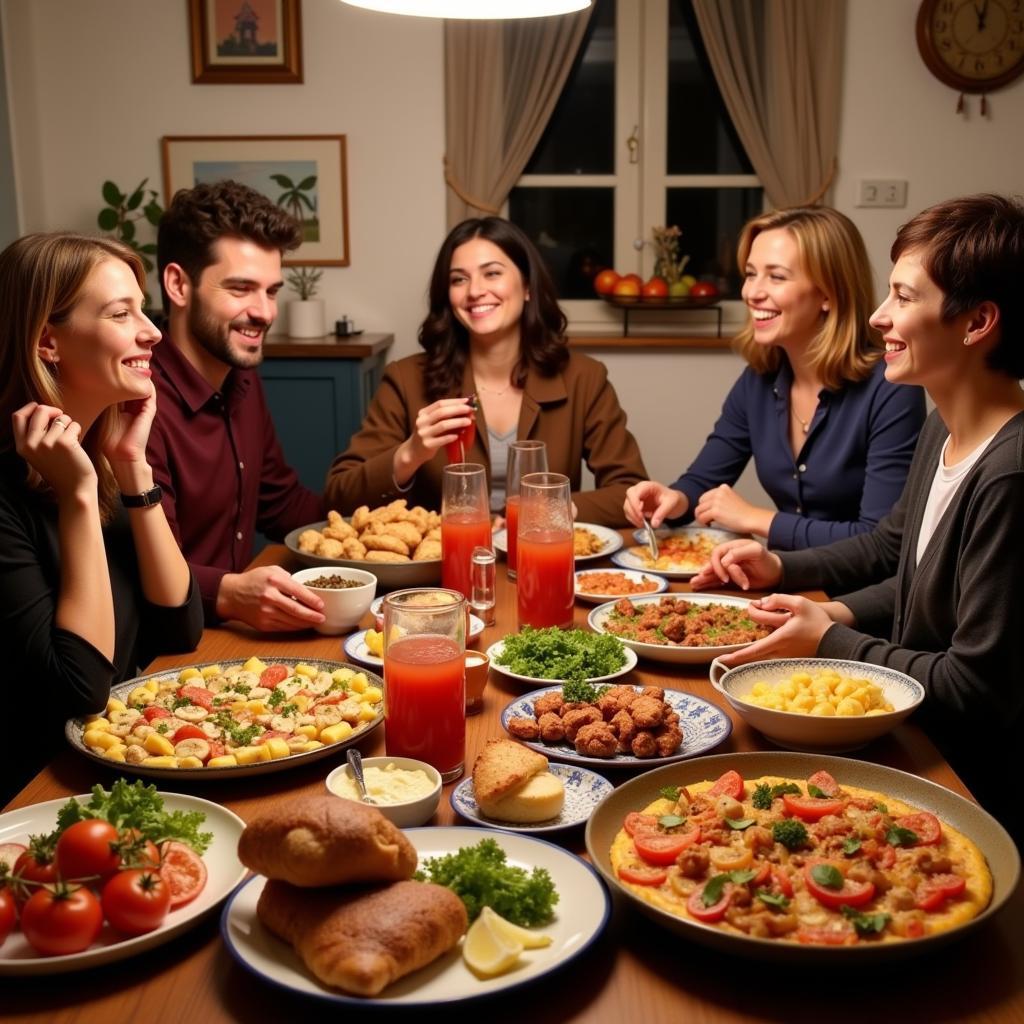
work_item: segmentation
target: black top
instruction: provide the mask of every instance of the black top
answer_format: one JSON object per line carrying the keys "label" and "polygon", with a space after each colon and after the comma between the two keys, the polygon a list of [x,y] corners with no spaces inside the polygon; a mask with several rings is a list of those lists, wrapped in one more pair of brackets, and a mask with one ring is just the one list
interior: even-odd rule
{"label": "black top", "polygon": [[127,515],[122,509],[103,532],[115,612],[115,650],[113,664],[83,638],[54,624],[60,581],[60,563],[56,504],[48,497],[29,490],[23,482],[26,476],[25,463],[11,452],[0,455],[0,640],[7,664],[7,694],[16,696],[19,725],[12,724],[0,755],[0,804],[10,797],[63,746],[63,723],[69,718],[103,710],[112,684],[135,676],[156,654],[193,650],[198,643],[203,626],[201,599],[193,580],[185,604],[174,609],[152,605],[143,596],[135,549]]}

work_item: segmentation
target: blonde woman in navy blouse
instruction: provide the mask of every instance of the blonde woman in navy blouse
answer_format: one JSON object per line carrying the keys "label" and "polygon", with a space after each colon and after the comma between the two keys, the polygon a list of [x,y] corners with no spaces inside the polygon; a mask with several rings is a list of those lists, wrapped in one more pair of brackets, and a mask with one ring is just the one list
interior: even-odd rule
{"label": "blonde woman in navy blouse", "polygon": [[[738,263],[745,275],[742,296],[751,316],[734,343],[749,365],[727,396],[721,415],[697,459],[671,487],[647,480],[628,489],[624,505],[627,518],[638,526],[646,513],[656,527],[666,520],[696,522],[766,537],[772,549],[799,550],[869,531],[888,512],[901,493],[926,410],[921,388],[896,387],[885,380],[877,336],[867,323],[872,309],[871,270],[862,238],[850,219],[827,207],[779,210],[754,219],[745,226],[738,246]],[[776,506],[763,508],[744,500],[732,487],[753,456],[759,482]]]}

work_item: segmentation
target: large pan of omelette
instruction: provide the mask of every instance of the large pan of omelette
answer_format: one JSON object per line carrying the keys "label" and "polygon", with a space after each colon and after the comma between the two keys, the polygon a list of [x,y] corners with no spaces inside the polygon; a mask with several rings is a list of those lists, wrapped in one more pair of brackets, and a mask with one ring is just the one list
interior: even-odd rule
{"label": "large pan of omelette", "polygon": [[922,953],[983,923],[1005,902],[1017,884],[1021,861],[1011,838],[992,817],[969,801],[918,777],[870,763],[814,754],[767,752],[716,755],[654,770],[621,786],[596,809],[587,826],[586,844],[592,860],[610,884],[650,917],[684,936],[712,947],[761,958],[810,962],[861,962]]}

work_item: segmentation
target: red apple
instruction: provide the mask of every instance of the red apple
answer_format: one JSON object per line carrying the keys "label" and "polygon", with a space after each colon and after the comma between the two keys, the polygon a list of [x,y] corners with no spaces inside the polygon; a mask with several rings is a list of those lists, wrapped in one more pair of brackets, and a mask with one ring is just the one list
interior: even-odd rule
{"label": "red apple", "polygon": [[595,291],[600,295],[612,294],[614,288],[620,279],[620,275],[613,269],[604,269],[597,274],[594,280]]}
{"label": "red apple", "polygon": [[645,298],[664,298],[668,296],[669,292],[669,287],[665,279],[659,276],[653,276],[641,287],[641,295]]}
{"label": "red apple", "polygon": [[643,283],[643,279],[637,273],[629,273],[622,276],[621,280],[630,280],[635,282],[638,288],[642,287]]}
{"label": "red apple", "polygon": [[630,275],[620,278],[613,290],[612,294],[621,297],[639,297],[641,293],[641,282],[636,275]]}
{"label": "red apple", "polygon": [[690,287],[689,296],[696,298],[707,298],[717,296],[718,290],[716,286],[710,282],[704,281],[697,281]]}

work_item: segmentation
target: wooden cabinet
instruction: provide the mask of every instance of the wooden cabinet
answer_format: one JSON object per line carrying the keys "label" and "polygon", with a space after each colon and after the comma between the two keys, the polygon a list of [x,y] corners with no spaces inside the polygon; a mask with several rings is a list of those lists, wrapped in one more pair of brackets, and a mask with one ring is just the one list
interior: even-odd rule
{"label": "wooden cabinet", "polygon": [[380,382],[393,334],[367,333],[350,340],[328,336],[323,339],[270,339],[265,347],[265,356],[260,371],[269,406],[287,461],[296,469],[303,484],[318,493],[322,492],[327,471],[335,455],[346,448],[352,434],[358,430]]}

